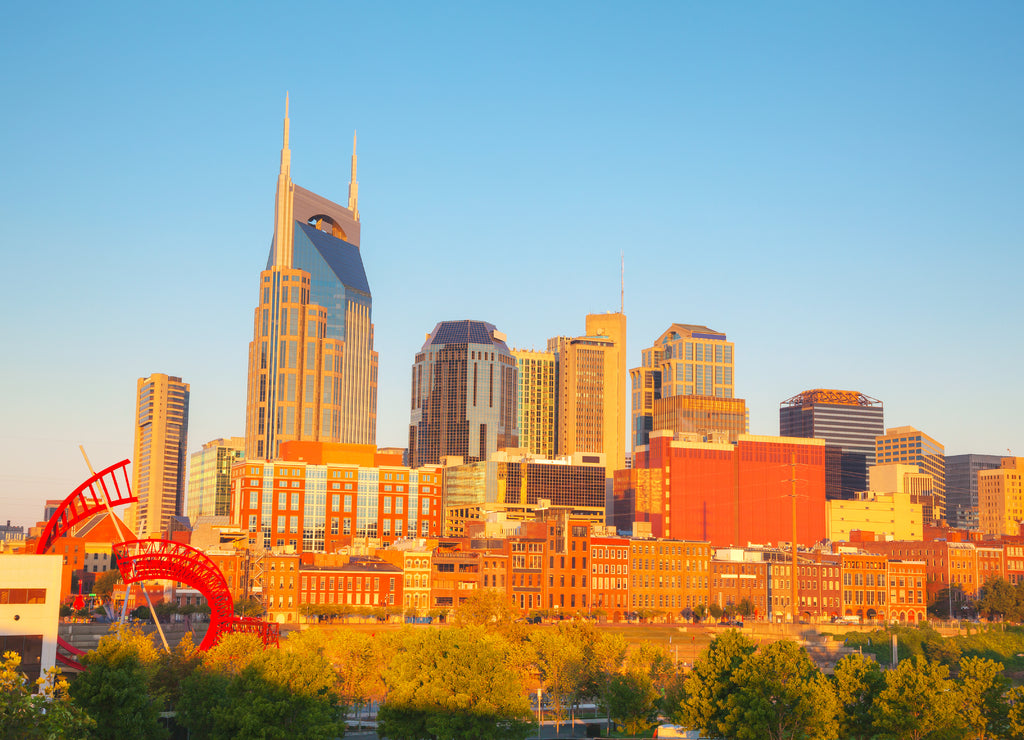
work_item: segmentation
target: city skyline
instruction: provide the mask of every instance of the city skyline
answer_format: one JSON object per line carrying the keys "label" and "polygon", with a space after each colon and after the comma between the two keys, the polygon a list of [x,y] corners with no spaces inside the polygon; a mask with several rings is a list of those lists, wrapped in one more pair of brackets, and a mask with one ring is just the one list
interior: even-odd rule
{"label": "city skyline", "polygon": [[359,129],[363,257],[374,292],[375,347],[380,357],[377,445],[406,446],[409,364],[426,331],[440,321],[478,319],[500,326],[512,347],[539,349],[586,314],[619,310],[620,255],[624,253],[628,369],[672,322],[703,324],[724,332],[736,346],[735,395],[748,403],[751,434],[776,434],[779,403],[806,388],[856,388],[885,403],[887,425],[923,428],[952,454],[1022,454],[1024,397],[1016,383],[1024,352],[1015,327],[1024,310],[1015,282],[1021,263],[1023,153],[1019,137],[1024,105],[1012,92],[1024,68],[1018,40],[1024,9],[1008,2],[970,8],[877,4],[845,8],[723,8],[641,5],[598,14],[589,5],[430,9],[317,8],[318,17],[354,29],[345,44],[274,45],[280,21],[267,5],[241,17],[213,8],[198,23],[160,8],[67,8],[54,17],[33,6],[14,8],[3,34],[7,73],[0,86],[13,114],[0,125],[6,147],[0,248],[14,282],[3,296],[3,372],[7,396],[0,445],[0,511],[18,525],[35,523],[47,498],[61,498],[89,475],[77,447],[83,444],[97,468],[131,456],[134,380],[158,372],[184,377],[191,384],[190,454],[212,439],[244,434],[246,362],[257,274],[266,265],[285,91],[291,92],[295,178],[316,192],[345,193],[352,130]]}

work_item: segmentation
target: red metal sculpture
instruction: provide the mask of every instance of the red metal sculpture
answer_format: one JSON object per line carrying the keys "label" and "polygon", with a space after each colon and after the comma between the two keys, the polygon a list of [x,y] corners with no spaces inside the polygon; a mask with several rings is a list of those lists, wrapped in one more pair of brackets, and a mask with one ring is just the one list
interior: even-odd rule
{"label": "red metal sculpture", "polygon": [[[257,634],[265,645],[279,645],[279,625],[255,619],[242,619],[234,616],[232,596],[223,575],[215,562],[198,550],[187,545],[167,540],[153,538],[113,544],[115,561],[125,584],[132,584],[148,580],[170,580],[180,582],[199,590],[211,608],[209,627],[199,649],[206,650],[215,645],[224,634],[234,632]],[[63,501],[49,521],[37,544],[36,554],[44,554],[51,549],[55,541],[69,533],[75,526],[109,507],[138,503],[132,493],[127,468],[131,461],[127,459],[108,467],[86,480]],[[80,663],[58,653],[57,659],[66,665],[80,669]],[[61,647],[74,653],[72,648],[61,639]]]}
{"label": "red metal sculpture", "polygon": [[169,580],[178,581],[198,590],[206,600],[211,610],[209,626],[199,649],[206,650],[215,645],[222,635],[231,631],[231,622],[234,618],[232,596],[222,573],[211,559],[195,548],[172,541],[152,538],[115,544],[112,550],[124,583],[131,584],[147,580]]}
{"label": "red metal sculpture", "polygon": [[132,495],[127,470],[130,460],[126,459],[95,474],[80,485],[63,501],[49,521],[46,528],[37,543],[36,554],[44,554],[49,551],[55,541],[69,532],[73,527],[92,516],[106,509],[107,501],[113,506],[137,503],[137,498]]}

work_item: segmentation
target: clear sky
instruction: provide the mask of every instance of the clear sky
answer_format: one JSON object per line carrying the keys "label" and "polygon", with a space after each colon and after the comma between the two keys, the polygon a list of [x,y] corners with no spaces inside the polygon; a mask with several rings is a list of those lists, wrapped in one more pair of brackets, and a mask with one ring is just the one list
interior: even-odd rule
{"label": "clear sky", "polygon": [[4,277],[0,300],[0,522],[34,523],[46,498],[62,498],[88,475],[77,446],[83,443],[97,469],[132,455],[135,379],[158,371],[181,376],[191,384],[189,451],[216,437],[243,434],[247,356],[258,285],[270,243],[285,91],[290,91],[294,182],[339,202],[346,198],[352,131],[358,129],[363,259],[371,286],[380,370],[378,445],[407,445],[409,374],[414,354],[436,321],[471,318],[493,322],[517,347],[541,349],[549,336],[583,334],[584,315],[620,306],[620,253],[624,253],[630,367],[671,322],[707,324],[736,342],[736,394],[748,400],[752,433],[778,434],[778,402],[811,387],[854,389],[884,401],[886,426],[915,425],[945,444],[948,453],[1024,454],[1022,247],[1024,234],[1024,3],[809,2],[794,3],[163,3],[13,3],[0,24],[0,243]]}

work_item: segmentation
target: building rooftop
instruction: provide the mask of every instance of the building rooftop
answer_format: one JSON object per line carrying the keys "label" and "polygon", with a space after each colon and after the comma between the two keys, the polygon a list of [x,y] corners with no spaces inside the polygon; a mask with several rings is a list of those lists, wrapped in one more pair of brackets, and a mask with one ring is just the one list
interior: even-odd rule
{"label": "building rooftop", "polygon": [[472,344],[493,345],[509,351],[505,341],[505,335],[496,329],[494,325],[487,322],[472,320],[462,320],[460,321],[445,321],[439,322],[427,337],[422,349],[425,350],[431,346],[454,344]]}

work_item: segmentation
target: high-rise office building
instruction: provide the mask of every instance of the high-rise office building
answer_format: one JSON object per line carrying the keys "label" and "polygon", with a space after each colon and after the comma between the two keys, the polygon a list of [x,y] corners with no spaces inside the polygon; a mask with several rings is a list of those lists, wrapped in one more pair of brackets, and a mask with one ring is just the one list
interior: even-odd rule
{"label": "high-rise office building", "polygon": [[570,458],[546,459],[519,449],[495,452],[485,461],[448,466],[444,470],[444,536],[464,536],[467,521],[482,520],[489,513],[499,513],[511,520],[533,520],[541,510],[552,507],[568,509],[573,518],[604,524],[606,516],[606,476],[603,454],[579,453]]}
{"label": "high-rise office building", "polygon": [[857,391],[814,389],[798,394],[780,404],[780,436],[824,439],[828,448],[826,452],[826,494],[829,499],[852,499],[855,493],[867,490],[867,472],[869,467],[875,464],[875,439],[884,433],[884,411],[882,402]]}
{"label": "high-rise office building", "polygon": [[979,527],[979,506],[978,475],[979,471],[999,468],[1001,464],[1001,457],[996,455],[962,454],[945,457],[946,479],[946,505],[948,523],[951,527],[976,531]]}
{"label": "high-rise office building", "polygon": [[747,412],[745,400],[736,398],[721,398],[710,396],[677,395],[655,400],[653,404],[653,431],[671,431],[676,434],[691,437],[698,436],[707,441],[723,441],[736,442],[741,434],[747,434]]}
{"label": "high-rise office building", "polygon": [[244,458],[245,439],[240,437],[214,439],[204,444],[201,449],[190,456],[187,512],[193,526],[199,516],[229,516],[231,509],[231,468],[235,462]]}
{"label": "high-rise office building", "polygon": [[490,454],[500,449],[518,446],[518,372],[516,360],[507,347],[504,334],[492,324],[480,321],[465,320],[439,322],[426,339],[412,366],[412,393],[408,451],[411,468],[439,464],[444,456],[461,456],[464,462],[486,460]]}
{"label": "high-rise office building", "polygon": [[1024,457],[1003,457],[997,469],[982,470],[978,474],[979,515],[979,527],[982,533],[996,536],[1009,535],[1019,535],[1021,531],[1021,524],[1024,520]]}
{"label": "high-rise office building", "polygon": [[731,400],[735,396],[734,361],[734,344],[728,341],[726,335],[705,326],[675,323],[664,332],[651,347],[643,350],[641,367],[630,370],[633,394],[631,434],[633,450],[648,443],[648,436],[654,428],[655,400],[676,396],[704,396]]}
{"label": "high-rise office building", "polygon": [[626,386],[626,315],[620,312],[587,315],[585,323],[586,335],[574,338],[556,337],[548,340],[548,351],[556,354],[558,379],[557,446],[556,452],[559,456],[580,453],[603,453],[606,457],[609,479],[612,471],[625,468]]}
{"label": "high-rise office building", "polygon": [[141,538],[160,535],[166,528],[172,516],[182,516],[185,499],[187,440],[190,386],[180,378],[155,372],[151,376],[138,379],[133,456],[133,474],[132,489],[139,502],[131,508],[126,522],[131,530]]}
{"label": "high-rise office building", "polygon": [[513,349],[512,354],[516,359],[518,371],[519,446],[545,458],[554,457],[556,451],[557,387],[557,361],[553,352]]}
{"label": "high-rise office building", "polygon": [[946,484],[944,446],[932,437],[908,425],[887,429],[884,435],[877,436],[875,440],[875,456],[877,464],[898,463],[916,464],[922,473],[926,473],[932,476],[932,503],[930,524],[946,519]]}
{"label": "high-rise office building", "polygon": [[347,206],[341,206],[294,184],[290,175],[289,122],[286,103],[284,135],[276,197],[274,238],[267,264],[260,277],[260,300],[254,316],[254,339],[250,342],[246,426],[246,457],[274,459],[282,442],[291,440],[375,444],[376,433],[377,377],[378,356],[373,348],[372,299],[360,253],[360,225],[354,148]]}

